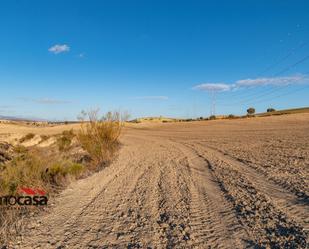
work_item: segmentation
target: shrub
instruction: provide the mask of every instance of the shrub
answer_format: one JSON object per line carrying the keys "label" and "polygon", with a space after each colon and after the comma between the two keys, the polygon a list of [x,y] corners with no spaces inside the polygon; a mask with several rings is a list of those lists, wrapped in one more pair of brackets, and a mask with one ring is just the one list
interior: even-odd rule
{"label": "shrub", "polygon": [[[89,153],[93,161],[96,165],[100,165],[110,160],[118,147],[119,143],[119,138],[123,125],[124,120],[118,112],[113,113],[109,112],[101,118],[98,118],[98,110],[95,111],[82,112],[83,116],[81,128],[77,136],[78,140],[83,148]],[[86,119],[90,119],[87,122]]]}
{"label": "shrub", "polygon": [[77,179],[84,172],[85,168],[83,165],[67,160],[60,159],[57,161],[53,162],[42,153],[38,151],[33,150],[23,152],[12,159],[10,162],[6,163],[0,173],[0,194],[15,194],[21,186],[41,188],[46,190],[56,185],[63,185],[66,176],[72,176]]}
{"label": "shrub", "polygon": [[20,139],[19,142],[22,143],[33,138],[35,135],[36,134],[30,133],[27,134]]}
{"label": "shrub", "polygon": [[[26,148],[23,146],[19,145],[14,148],[14,157],[10,160],[1,165],[0,176],[0,196],[13,195],[18,194],[20,187],[31,187],[44,190],[49,192],[58,186],[62,187],[66,183],[68,178],[77,178],[81,176],[86,169],[83,165],[67,160],[57,159],[58,161],[54,162],[46,155],[46,151],[40,149],[30,148]],[[23,224],[23,217],[31,211],[31,209],[19,209],[9,210],[3,209],[0,213],[0,243],[1,245],[10,240],[15,239],[21,230],[25,228],[25,224]]]}
{"label": "shrub", "polygon": [[49,139],[50,136],[46,135],[41,135],[40,138],[41,138],[41,142],[46,141],[48,139]]}
{"label": "shrub", "polygon": [[273,108],[269,108],[268,107],[267,112],[272,112],[277,111]]}
{"label": "shrub", "polygon": [[211,115],[209,118],[209,120],[215,120],[216,118],[216,116],[215,115]]}
{"label": "shrub", "polygon": [[29,187],[33,186],[38,187],[44,187],[43,178],[42,178],[45,171],[45,167],[40,158],[35,155],[28,152],[26,152],[18,156],[8,163],[0,174],[1,186],[0,192],[5,193],[13,194],[17,191],[20,186],[25,186]]}
{"label": "shrub", "polygon": [[46,170],[47,176],[45,180],[49,182],[53,185],[57,185],[60,186],[65,184],[66,182],[67,176],[72,176],[75,178],[77,178],[81,176],[85,169],[85,167],[81,164],[75,163],[71,161],[59,161],[54,163]]}
{"label": "shrub", "polygon": [[248,116],[249,115],[251,115],[255,113],[255,108],[251,107],[247,109]]}
{"label": "shrub", "polygon": [[82,164],[76,163],[72,163],[72,164],[68,166],[66,170],[67,170],[67,173],[76,177],[78,177],[84,172],[85,168]]}
{"label": "shrub", "polygon": [[58,148],[60,151],[64,151],[68,150],[71,144],[73,137],[75,136],[73,130],[71,129],[72,130],[67,130],[63,131],[61,136],[57,138],[57,142]]}
{"label": "shrub", "polygon": [[74,133],[73,129],[69,130],[65,130],[62,132],[62,136],[67,137],[69,139],[71,139],[75,136]]}
{"label": "shrub", "polygon": [[25,146],[21,145],[18,145],[14,147],[14,152],[19,154],[23,154],[28,152],[28,150]]}
{"label": "shrub", "polygon": [[59,151],[65,151],[69,149],[67,148],[69,148],[71,144],[71,140],[69,138],[62,136],[58,138],[57,139],[57,143]]}

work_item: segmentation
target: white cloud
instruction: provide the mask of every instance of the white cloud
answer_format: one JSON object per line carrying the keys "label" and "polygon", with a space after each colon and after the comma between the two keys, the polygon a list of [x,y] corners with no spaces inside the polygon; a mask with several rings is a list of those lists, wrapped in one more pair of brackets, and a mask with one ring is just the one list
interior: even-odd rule
{"label": "white cloud", "polygon": [[49,98],[41,98],[43,99],[39,99],[33,100],[36,102],[42,104],[66,104],[71,103],[70,101],[62,100],[53,99]]}
{"label": "white cloud", "polygon": [[138,99],[153,100],[168,100],[168,97],[166,96],[142,96],[138,97],[134,97],[131,99]]}
{"label": "white cloud", "polygon": [[206,91],[225,91],[236,90],[240,88],[256,87],[269,85],[276,86],[282,86],[296,84],[300,84],[309,83],[309,76],[300,74],[300,75],[291,76],[279,77],[269,77],[250,79],[245,79],[236,81],[234,84],[218,83],[206,83],[194,86],[193,89],[197,90]]}
{"label": "white cloud", "polygon": [[226,91],[231,90],[232,86],[224,83],[203,83],[205,84],[200,84],[193,87],[193,89],[197,90],[206,91]]}
{"label": "white cloud", "polygon": [[57,44],[53,46],[48,49],[48,51],[52,53],[57,54],[70,51],[70,47],[67,45],[65,44],[61,45]]}
{"label": "white cloud", "polygon": [[284,85],[297,84],[309,82],[309,77],[305,75],[296,75],[296,76],[276,77],[250,79],[238,80],[235,85],[238,87],[251,87],[262,86],[271,85],[280,86]]}

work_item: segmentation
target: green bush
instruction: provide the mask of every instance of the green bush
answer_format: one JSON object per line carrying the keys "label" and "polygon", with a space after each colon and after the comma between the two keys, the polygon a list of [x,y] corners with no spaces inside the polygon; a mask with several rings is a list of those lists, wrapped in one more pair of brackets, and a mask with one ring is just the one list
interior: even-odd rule
{"label": "green bush", "polygon": [[255,112],[255,108],[251,107],[247,109],[248,116],[249,115],[253,115]]}
{"label": "green bush", "polygon": [[277,111],[273,108],[269,108],[268,107],[267,112],[272,112]]}

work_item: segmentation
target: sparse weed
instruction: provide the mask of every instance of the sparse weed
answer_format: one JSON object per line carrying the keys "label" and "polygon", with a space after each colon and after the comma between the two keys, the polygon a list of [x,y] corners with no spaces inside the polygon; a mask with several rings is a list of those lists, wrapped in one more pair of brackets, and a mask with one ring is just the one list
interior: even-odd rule
{"label": "sparse weed", "polygon": [[95,165],[98,166],[103,164],[111,159],[119,145],[119,138],[124,122],[125,118],[121,117],[120,113],[116,112],[113,113],[109,112],[101,118],[98,118],[98,111],[92,111],[87,113],[83,112],[83,117],[81,127],[77,137],[81,145],[90,155]]}
{"label": "sparse weed", "polygon": [[60,151],[64,151],[68,150],[71,144],[73,137],[75,136],[73,130],[71,129],[72,130],[67,130],[63,131],[61,136],[57,138],[57,144]]}
{"label": "sparse weed", "polygon": [[[119,143],[118,139],[123,125],[122,119],[119,113],[107,113],[102,119],[97,119],[96,112],[88,113],[89,121],[82,122],[81,130],[78,134],[78,139],[83,147],[89,154],[95,164],[85,165],[74,162],[62,153],[58,153],[59,157],[56,161],[50,158],[56,158],[54,154],[47,153],[43,148],[27,148],[19,144],[13,148],[14,157],[1,165],[0,178],[0,194],[1,196],[18,194],[20,188],[25,186],[30,187],[41,188],[48,192],[52,192],[56,189],[64,187],[70,180],[80,178],[89,167],[93,165],[97,166],[109,161],[118,147]],[[23,215],[19,211],[15,213],[3,212],[0,215],[0,245],[17,234],[23,226],[17,227],[17,222],[22,220]],[[60,152],[70,150],[72,141],[75,135],[72,130],[62,132],[56,141]],[[21,143],[34,137],[34,133],[29,133],[20,140]],[[41,135],[41,141],[47,140],[50,136]]]}
{"label": "sparse weed", "polygon": [[23,186],[27,186],[31,187],[32,186],[40,187],[45,186],[42,179],[42,175],[44,172],[44,165],[40,158],[37,155],[31,154],[26,151],[22,151],[22,153],[6,164],[4,168],[0,173],[0,178],[1,182],[0,191],[1,193],[10,194],[15,194],[19,187]]}
{"label": "sparse weed", "polygon": [[70,161],[60,161],[54,163],[46,170],[49,180],[52,183],[58,185],[62,185],[63,183],[64,178],[68,175],[78,178],[84,172],[85,168],[82,164],[74,163]]}
{"label": "sparse weed", "polygon": [[20,139],[19,142],[22,143],[31,139],[36,135],[32,133],[29,133],[27,134]]}
{"label": "sparse weed", "polygon": [[40,136],[41,140],[40,142],[43,142],[50,138],[50,136],[46,135],[42,135]]}

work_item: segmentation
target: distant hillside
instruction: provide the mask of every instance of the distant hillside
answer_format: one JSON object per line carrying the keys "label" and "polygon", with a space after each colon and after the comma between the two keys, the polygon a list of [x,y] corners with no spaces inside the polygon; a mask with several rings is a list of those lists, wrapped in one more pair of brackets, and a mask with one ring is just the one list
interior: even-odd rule
{"label": "distant hillside", "polygon": [[177,122],[180,120],[175,118],[159,117],[144,117],[142,118],[138,118],[130,121],[130,122],[137,123],[154,122]]}
{"label": "distant hillside", "polygon": [[15,121],[21,121],[30,122],[41,121],[45,121],[47,120],[36,118],[28,118],[24,117],[12,116],[8,116],[0,115],[0,120]]}
{"label": "distant hillside", "polygon": [[309,113],[309,107],[305,107],[301,108],[288,109],[280,110],[271,112],[259,113],[255,115],[257,116],[262,116],[279,115],[287,114],[302,113]]}

